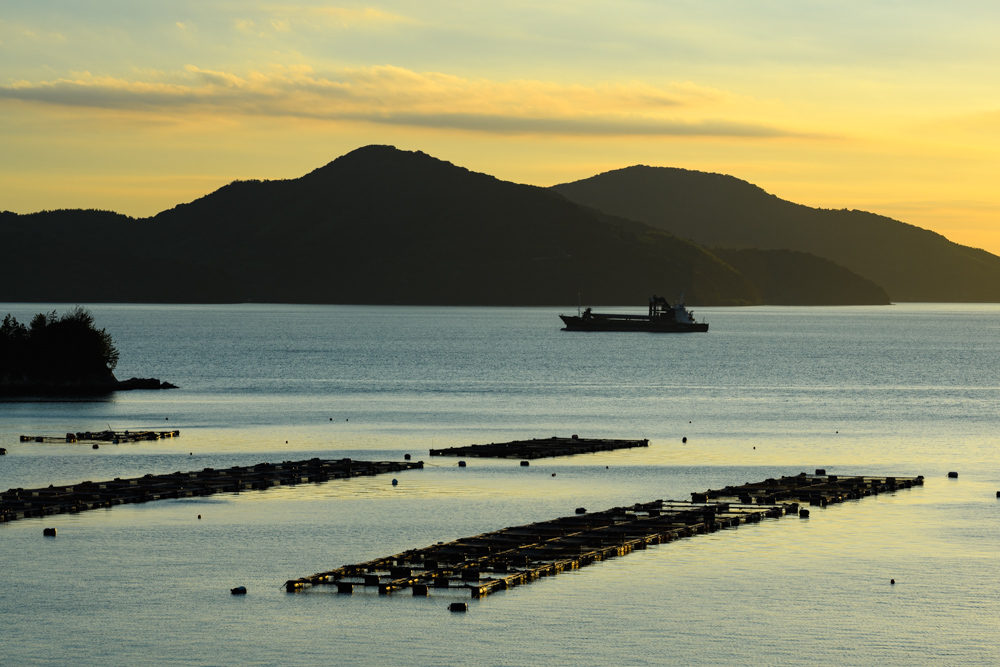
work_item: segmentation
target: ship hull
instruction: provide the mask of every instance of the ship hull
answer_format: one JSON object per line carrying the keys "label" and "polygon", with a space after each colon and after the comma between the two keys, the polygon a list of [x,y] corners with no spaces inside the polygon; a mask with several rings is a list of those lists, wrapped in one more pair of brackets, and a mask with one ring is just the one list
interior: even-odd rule
{"label": "ship hull", "polygon": [[587,317],[559,315],[565,324],[564,331],[621,331],[667,333],[677,333],[708,332],[708,323],[702,322],[693,322],[687,323],[677,322],[671,318],[663,317],[652,318],[640,315],[631,315],[593,314]]}

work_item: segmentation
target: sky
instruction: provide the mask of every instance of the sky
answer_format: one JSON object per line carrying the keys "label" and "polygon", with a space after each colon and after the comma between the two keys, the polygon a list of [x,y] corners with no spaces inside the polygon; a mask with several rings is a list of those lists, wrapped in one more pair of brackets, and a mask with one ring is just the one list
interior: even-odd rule
{"label": "sky", "polygon": [[4,0],[0,17],[0,209],[21,213],[60,208],[98,208],[144,217],[202,196],[235,179],[294,179],[363,145],[384,144],[415,150],[506,180],[548,186],[639,163],[732,174],[787,200],[816,207],[866,209],[939,232],[955,242],[1000,252],[1000,2],[972,0],[649,0],[344,2],[227,0]]}

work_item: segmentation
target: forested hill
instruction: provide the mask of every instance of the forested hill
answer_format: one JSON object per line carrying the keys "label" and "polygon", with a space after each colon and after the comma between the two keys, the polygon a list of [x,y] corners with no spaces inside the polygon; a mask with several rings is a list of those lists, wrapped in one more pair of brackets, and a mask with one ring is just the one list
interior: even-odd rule
{"label": "forested hill", "polygon": [[579,293],[590,303],[643,304],[651,293],[684,294],[691,305],[759,304],[759,296],[737,271],[698,245],[644,225],[618,224],[547,189],[505,182],[425,155],[384,146],[369,146],[354,151],[298,179],[275,181],[237,181],[193,202],[139,221],[107,212],[53,212],[30,215],[0,214],[0,244],[8,251],[0,271],[0,301],[287,302],[314,303],[530,305],[575,304]]}
{"label": "forested hill", "polygon": [[764,303],[771,305],[804,305],[811,304],[834,305],[864,305],[889,304],[890,300],[885,290],[873,282],[831,261],[806,253],[788,250],[733,249],[712,249],[713,253],[734,267],[754,286]]}
{"label": "forested hill", "polygon": [[580,204],[594,207],[608,213],[640,221],[707,246],[737,249],[787,249],[810,253],[837,263],[883,287],[894,301],[1000,302],[1000,258],[985,251],[955,244],[937,233],[864,211],[815,209],[782,200],[749,183],[730,176],[672,168],[635,166],[556,186],[552,189]]}
{"label": "forested hill", "polygon": [[81,303],[90,302],[182,302],[205,303],[236,301],[239,292],[227,273],[212,264],[192,264],[181,241],[171,239],[144,220],[137,220],[114,212],[91,210],[55,210],[23,215],[0,211],[0,248],[4,248],[4,261],[0,263],[0,301]]}

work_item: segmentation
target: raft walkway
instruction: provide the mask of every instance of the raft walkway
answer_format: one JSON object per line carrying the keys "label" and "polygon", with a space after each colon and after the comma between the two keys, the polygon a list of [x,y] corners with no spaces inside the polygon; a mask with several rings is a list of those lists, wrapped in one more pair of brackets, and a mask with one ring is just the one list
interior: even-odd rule
{"label": "raft walkway", "polygon": [[0,522],[65,513],[75,513],[129,503],[212,495],[216,493],[266,489],[273,486],[323,482],[334,479],[373,475],[423,468],[423,462],[389,462],[355,461],[350,459],[330,460],[313,459],[301,461],[287,461],[279,464],[263,463],[252,466],[238,466],[217,470],[209,468],[193,472],[180,472],[99,482],[85,481],[75,485],[30,489],[10,489],[0,495]]}
{"label": "raft walkway", "polygon": [[496,443],[430,450],[430,456],[443,456],[493,458],[515,458],[527,460],[615,450],[629,448],[649,446],[649,440],[611,439],[582,439],[575,436],[568,438],[553,437],[542,439],[523,440],[504,443]]}
{"label": "raft walkway", "polygon": [[296,592],[313,585],[336,585],[338,593],[351,594],[357,586],[376,588],[383,595],[409,588],[414,596],[426,596],[432,588],[436,592],[469,592],[474,599],[540,579],[673,540],[797,513],[808,517],[808,510],[800,510],[797,498],[805,497],[812,504],[822,505],[923,484],[923,478],[810,476],[805,474],[692,495],[692,501],[655,501],[590,513],[580,507],[573,516],[504,529],[402,553],[286,581],[286,592]]}

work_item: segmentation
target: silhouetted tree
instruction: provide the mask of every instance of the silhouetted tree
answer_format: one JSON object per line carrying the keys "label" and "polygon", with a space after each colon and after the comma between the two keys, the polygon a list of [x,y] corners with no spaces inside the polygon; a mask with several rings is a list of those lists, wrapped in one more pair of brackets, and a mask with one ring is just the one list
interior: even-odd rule
{"label": "silhouetted tree", "polygon": [[55,312],[35,314],[27,328],[8,313],[0,327],[0,379],[7,383],[28,382],[105,382],[114,381],[113,371],[120,356],[109,334],[103,329],[97,330],[90,312],[79,305],[60,317]]}
{"label": "silhouetted tree", "polygon": [[0,379],[11,379],[24,377],[25,373],[28,354],[28,344],[29,336],[27,327],[19,322],[8,313],[0,326]]}

